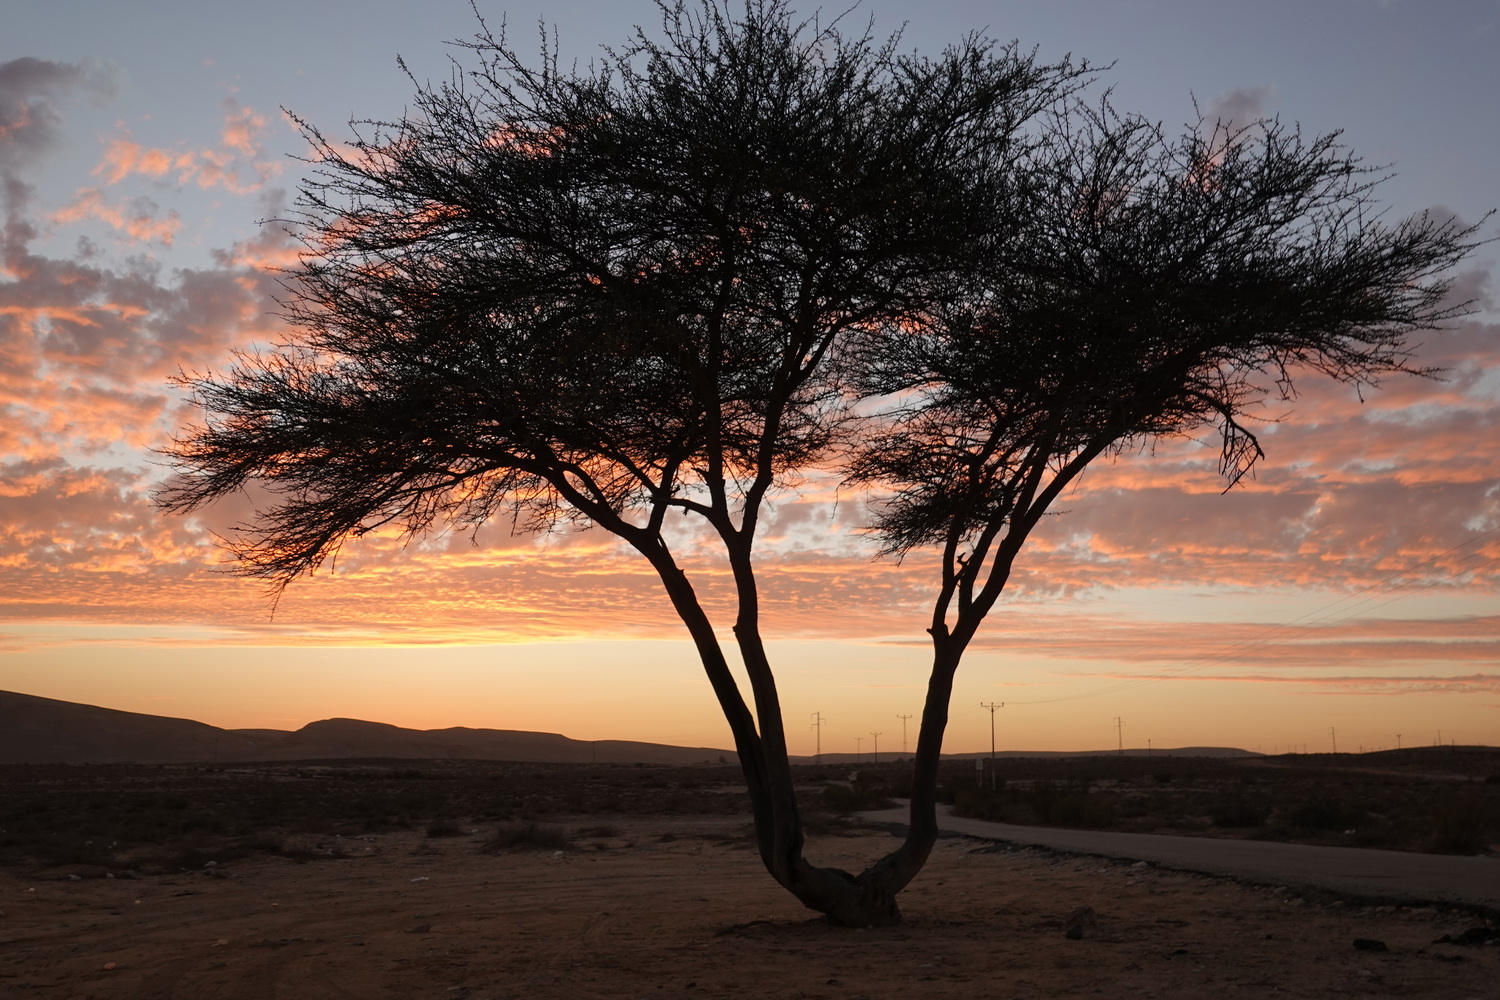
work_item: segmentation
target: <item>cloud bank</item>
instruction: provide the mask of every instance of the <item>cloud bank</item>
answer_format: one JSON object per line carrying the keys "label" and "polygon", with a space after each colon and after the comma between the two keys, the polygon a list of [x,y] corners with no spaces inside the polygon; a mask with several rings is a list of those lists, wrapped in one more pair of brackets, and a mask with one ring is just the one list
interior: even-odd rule
{"label": "cloud bank", "polygon": [[[287,625],[400,642],[680,635],[680,627],[643,564],[596,531],[518,540],[499,524],[477,535],[441,535],[410,546],[377,535],[347,548],[335,572],[292,586],[274,623],[258,584],[226,575],[212,533],[251,516],[249,499],[185,519],[163,517],[151,504],[151,489],[165,474],[152,453],[194,416],[166,383],[175,371],[220,366],[232,348],[269,343],[285,334],[274,315],[275,268],[294,262],[296,246],[276,225],[256,229],[247,220],[281,215],[280,165],[267,151],[268,116],[230,96],[220,104],[222,130],[213,142],[146,147],[123,129],[103,141],[70,202],[51,210],[39,204],[27,178],[48,165],[65,135],[68,101],[108,99],[115,86],[107,68],[26,58],[0,64],[0,170],[4,215],[0,254],[0,617],[14,621],[150,622],[230,626],[269,642]],[[1500,365],[1500,327],[1480,314],[1427,337],[1417,360],[1444,369],[1442,380],[1396,379],[1363,402],[1349,389],[1308,380],[1299,399],[1263,414],[1267,458],[1255,479],[1221,497],[1212,448],[1191,438],[1092,468],[1022,556],[1010,601],[981,636],[981,644],[1064,661],[1108,661],[1143,670],[1208,657],[1228,638],[1249,642],[1276,622],[1246,623],[1235,628],[1100,616],[1091,602],[1115,589],[1234,594],[1269,591],[1494,594],[1500,587]],[[815,483],[801,496],[782,497],[766,524],[762,562],[768,633],[780,636],[921,642],[935,576],[920,552],[901,563],[874,559],[859,500]],[[1439,682],[1410,667],[1444,663],[1467,673],[1441,682],[1491,690],[1500,624],[1493,616],[1349,622],[1256,650],[1248,678],[1285,678],[1290,668],[1340,670],[1368,662],[1406,673],[1357,675],[1392,693]],[[178,247],[200,236],[171,200],[185,189],[216,191],[244,209],[241,237],[190,265],[174,262]],[[726,570],[688,533],[683,556],[710,606],[723,615],[732,601]],[[1209,113],[1237,121],[1263,113],[1267,91],[1236,91],[1212,102]],[[1455,293],[1487,306],[1492,278],[1480,270],[1462,276]],[[69,256],[39,250],[42,234],[77,234]]]}

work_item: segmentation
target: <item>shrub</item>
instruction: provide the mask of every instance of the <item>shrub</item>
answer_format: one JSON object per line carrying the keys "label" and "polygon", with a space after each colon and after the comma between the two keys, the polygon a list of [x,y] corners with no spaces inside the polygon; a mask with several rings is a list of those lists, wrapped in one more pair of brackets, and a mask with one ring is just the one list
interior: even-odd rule
{"label": "shrub", "polygon": [[1215,826],[1230,828],[1249,828],[1262,826],[1270,816],[1271,810],[1270,803],[1262,799],[1240,795],[1216,799],[1211,805],[1209,814]]}
{"label": "shrub", "polygon": [[840,783],[831,783],[825,786],[823,793],[825,803],[837,812],[850,813],[865,810],[888,808],[893,805],[887,795],[883,784],[865,781],[861,775],[848,785]]}
{"label": "shrub", "polygon": [[1299,803],[1290,813],[1289,820],[1293,826],[1314,831],[1339,831],[1359,825],[1364,816],[1364,811],[1327,797],[1316,797]]}
{"label": "shrub", "polygon": [[1487,849],[1492,832],[1497,825],[1496,808],[1472,792],[1460,791],[1440,799],[1433,807],[1432,820],[1431,849],[1434,853],[1477,854]]}

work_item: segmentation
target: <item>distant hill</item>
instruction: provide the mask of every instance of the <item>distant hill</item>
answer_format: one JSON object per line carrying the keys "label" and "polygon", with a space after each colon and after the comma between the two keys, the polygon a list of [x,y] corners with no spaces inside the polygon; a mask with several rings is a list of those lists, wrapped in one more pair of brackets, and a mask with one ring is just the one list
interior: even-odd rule
{"label": "distant hill", "polygon": [[[688,765],[721,759],[737,763],[737,755],[731,750],[612,740],[586,741],[551,733],[455,727],[435,730],[414,730],[376,722],[339,718],[314,721],[295,731],[263,729],[224,729],[191,720],[142,714],[0,691],[0,763],[160,763],[375,758],[495,760],[558,763],[640,763]],[[1248,757],[1259,755],[1235,748],[1194,747],[1150,750],[1153,756]],[[1010,751],[998,752],[999,757],[1071,757],[1116,755],[1117,751]],[[869,754],[823,753],[821,763],[858,765],[871,762]],[[948,759],[987,758],[988,752],[945,754]],[[1146,756],[1147,750],[1126,748],[1125,756]],[[792,757],[793,763],[813,763],[813,756]],[[880,760],[891,761],[901,754],[885,751]]]}
{"label": "distant hill", "polygon": [[558,734],[456,727],[438,730],[416,730],[352,719],[329,719],[311,723],[295,731],[258,729],[228,730],[190,720],[148,715],[0,691],[0,763],[171,763],[197,761],[299,760],[348,758],[469,759],[564,763],[570,762],[692,764],[719,760],[738,761],[733,751],[710,748],[689,748],[633,741],[579,741]]}
{"label": "distant hill", "polygon": [[[1078,751],[999,750],[993,756],[1002,759],[1025,758],[1071,758],[1127,756],[1134,757],[1250,758],[1263,756],[1255,752],[1231,747],[1127,748],[1122,751],[1115,749]],[[870,754],[836,753],[824,753],[820,758],[823,763],[856,764],[870,762]],[[990,751],[943,753],[944,760],[982,760],[991,757]],[[880,761],[888,761],[901,757],[900,753],[881,750]],[[797,763],[811,763],[814,757],[796,757],[792,760]]]}
{"label": "distant hill", "polygon": [[155,763],[214,759],[244,759],[253,757],[259,749],[289,734],[272,730],[228,731],[191,720],[132,713],[9,692],[0,692],[0,763],[64,763],[133,761]]}
{"label": "distant hill", "polygon": [[[1122,750],[1114,749],[1104,749],[1088,751],[1039,751],[1003,750],[996,753],[996,757],[1026,757],[1030,758],[1051,757],[1107,757],[1119,756],[1142,757],[1167,756],[1210,758],[1238,758],[1263,756],[1257,752],[1231,747],[1219,747],[1135,748],[1127,747]],[[988,752],[949,754],[944,756],[953,759],[971,759],[986,758],[990,756]]]}

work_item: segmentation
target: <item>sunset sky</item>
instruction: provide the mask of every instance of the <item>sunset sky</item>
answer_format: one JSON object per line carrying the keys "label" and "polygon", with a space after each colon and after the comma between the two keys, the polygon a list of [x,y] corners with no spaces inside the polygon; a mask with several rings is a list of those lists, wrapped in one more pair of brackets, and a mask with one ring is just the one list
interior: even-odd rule
{"label": "sunset sky", "polygon": [[[476,24],[465,0],[265,0],[252,4],[51,0],[7,7],[0,54],[0,689],[237,727],[291,728],[334,715],[426,728],[465,725],[721,747],[731,742],[701,669],[648,569],[599,532],[512,538],[506,524],[402,548],[378,541],[350,546],[336,570],[293,584],[274,615],[260,585],[227,576],[212,534],[251,514],[230,503],[185,520],[158,513],[149,496],[166,472],[152,452],[195,416],[166,381],[176,370],[221,367],[232,347],[272,343],[287,335],[272,314],[273,268],[295,259],[276,219],[294,197],[305,149],[282,107],[339,136],[349,118],[399,118],[412,92],[396,55],[423,81],[448,75],[449,40],[472,36]],[[1443,380],[1396,379],[1365,396],[1307,375],[1294,402],[1266,406],[1265,459],[1254,478],[1222,496],[1212,440],[1181,440],[1093,468],[1023,555],[1011,594],[987,623],[959,674],[946,750],[988,749],[990,718],[979,702],[1006,702],[996,719],[1002,749],[1113,748],[1118,717],[1128,746],[1236,745],[1264,751],[1350,749],[1447,742],[1500,744],[1500,245],[1487,245],[1456,276],[1456,299],[1474,299],[1475,314],[1422,338],[1418,361],[1446,369]],[[1314,134],[1334,130],[1370,164],[1395,166],[1381,192],[1391,222],[1424,209],[1474,223],[1500,202],[1500,0],[1034,0],[934,3],[870,0],[849,17],[855,31],[872,15],[880,35],[907,23],[903,45],[931,52],[973,30],[1106,65],[1116,105],[1175,126],[1194,117],[1276,115]],[[900,751],[903,714],[920,712],[929,650],[923,641],[935,562],[874,560],[860,498],[817,485],[778,500],[761,548],[767,617],[794,752],[812,753],[811,712],[824,714],[823,750]],[[529,52],[539,17],[556,26],[562,53],[582,59],[658,18],[650,2],[479,2]],[[714,607],[725,608],[721,574],[700,565]]]}

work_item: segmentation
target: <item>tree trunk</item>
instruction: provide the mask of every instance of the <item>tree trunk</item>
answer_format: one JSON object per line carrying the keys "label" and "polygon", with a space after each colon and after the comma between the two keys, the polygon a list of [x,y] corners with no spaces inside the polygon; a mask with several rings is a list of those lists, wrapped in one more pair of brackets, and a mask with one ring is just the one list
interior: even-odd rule
{"label": "tree trunk", "polygon": [[[835,924],[854,927],[891,926],[902,921],[897,895],[923,868],[937,839],[936,787],[951,694],[962,643],[945,636],[935,638],[934,657],[914,761],[909,829],[902,845],[856,876],[841,869],[813,867],[802,855],[804,838],[794,799],[769,794],[770,801],[756,804],[757,838],[771,875],[809,908],[824,914]],[[759,816],[772,816],[771,829],[762,829]],[[761,770],[775,774],[779,769],[772,767]]]}

